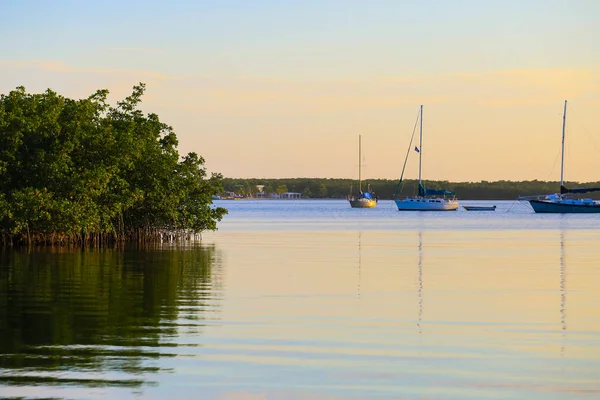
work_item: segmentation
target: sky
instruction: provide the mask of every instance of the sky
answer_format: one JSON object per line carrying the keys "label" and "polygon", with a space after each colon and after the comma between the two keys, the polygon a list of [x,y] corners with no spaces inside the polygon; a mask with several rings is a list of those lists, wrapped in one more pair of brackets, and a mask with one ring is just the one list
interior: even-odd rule
{"label": "sky", "polygon": [[[559,180],[563,101],[568,99],[565,168],[566,181],[600,181],[600,23],[600,0],[506,0],[500,1],[448,0],[312,0],[80,1],[4,0],[0,4],[0,93],[6,94],[19,85],[36,94],[50,88],[67,97],[84,99],[99,89],[108,89],[112,105],[129,94],[138,81],[148,85],[141,107],[144,112],[155,113],[178,134],[180,155],[196,152],[205,158],[207,171],[239,178],[282,178],[287,177],[358,178],[358,136],[362,135],[362,174],[364,178],[398,179],[421,103],[423,107],[422,178],[454,181]],[[417,177],[418,153],[410,151],[405,179]]]}

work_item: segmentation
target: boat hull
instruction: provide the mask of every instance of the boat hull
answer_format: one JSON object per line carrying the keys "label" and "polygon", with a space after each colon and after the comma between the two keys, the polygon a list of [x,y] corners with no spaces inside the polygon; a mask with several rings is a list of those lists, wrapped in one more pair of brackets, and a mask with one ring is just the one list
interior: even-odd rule
{"label": "boat hull", "polygon": [[464,209],[468,211],[495,211],[496,207],[497,206],[463,206]]}
{"label": "boat hull", "polygon": [[349,200],[349,202],[352,208],[374,208],[378,202],[374,199],[358,198],[360,199],[353,199]]}
{"label": "boat hull", "polygon": [[535,213],[600,213],[600,204],[571,204],[555,202],[540,200],[528,200],[533,209]]}
{"label": "boat hull", "polygon": [[459,204],[457,200],[453,200],[438,198],[431,199],[417,198],[407,198],[409,199],[395,200],[396,205],[399,211],[457,211]]}

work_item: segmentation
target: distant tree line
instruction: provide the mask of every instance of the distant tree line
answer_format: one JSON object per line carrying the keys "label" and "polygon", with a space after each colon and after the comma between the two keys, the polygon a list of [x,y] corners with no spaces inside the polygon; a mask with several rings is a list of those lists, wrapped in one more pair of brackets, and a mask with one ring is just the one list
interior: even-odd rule
{"label": "distant tree line", "polygon": [[[248,197],[256,197],[258,192],[256,185],[264,185],[263,191],[267,196],[272,193],[298,192],[302,194],[303,198],[345,198],[352,190],[353,194],[358,191],[358,184],[356,180],[348,179],[320,178],[247,179],[223,178],[223,189]],[[491,182],[486,181],[472,182],[424,181],[426,187],[432,189],[446,189],[454,191],[459,199],[472,200],[513,200],[520,196],[526,196],[553,193],[559,191],[559,182],[549,181],[501,181]],[[382,179],[373,179],[362,182],[363,191],[369,186],[380,199],[394,199],[398,190],[399,196],[411,196],[417,194],[417,180],[404,180],[400,186],[398,180]],[[591,186],[595,187],[599,186],[600,182],[581,183],[573,182],[566,182],[565,186],[572,188]]]}
{"label": "distant tree line", "polygon": [[132,94],[112,107],[107,104],[108,90],[100,90],[85,99],[77,100],[66,98],[50,90],[40,94],[28,94],[22,86],[0,97],[0,239],[3,244],[26,243],[100,243],[112,241],[145,241],[198,233],[204,230],[214,230],[227,209],[212,207],[212,195],[222,190],[220,173],[207,177],[203,158],[192,152],[181,158],[177,150],[178,140],[172,128],[159,120],[156,114],[145,115],[138,109],[146,86],[141,84],[134,87]]}

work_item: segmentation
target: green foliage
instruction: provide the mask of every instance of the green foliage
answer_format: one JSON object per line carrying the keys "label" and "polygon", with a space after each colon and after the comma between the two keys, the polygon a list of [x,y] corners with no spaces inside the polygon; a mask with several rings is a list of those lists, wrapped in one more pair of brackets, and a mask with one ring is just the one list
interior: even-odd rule
{"label": "green foliage", "polygon": [[141,83],[133,88],[133,93],[112,108],[106,103],[108,90],[98,91],[86,99],[76,100],[65,98],[50,90],[40,94],[28,94],[22,86],[6,95],[0,95],[0,226],[3,243],[25,242],[44,243],[156,239],[165,233],[194,234],[214,228],[228,210],[212,207],[211,195],[221,191],[221,176],[216,173],[207,179],[203,158],[191,153],[180,159],[177,138],[171,127],[161,122],[156,114],[145,115],[138,109],[146,86]]}
{"label": "green foliage", "polygon": [[276,190],[277,194],[282,194],[288,192],[287,186],[285,184],[282,184],[278,185]]}

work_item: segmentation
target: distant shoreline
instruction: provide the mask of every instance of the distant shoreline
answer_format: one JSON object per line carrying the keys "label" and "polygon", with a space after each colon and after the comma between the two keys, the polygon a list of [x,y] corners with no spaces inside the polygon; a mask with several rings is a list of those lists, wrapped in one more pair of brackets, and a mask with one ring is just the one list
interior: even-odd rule
{"label": "distant shoreline", "polygon": [[[318,178],[283,178],[273,179],[251,178],[247,179],[235,178],[223,178],[223,184],[224,192],[234,193],[243,197],[255,197],[262,190],[263,196],[280,195],[287,193],[299,193],[303,199],[344,199],[349,194],[358,192],[358,183],[356,179]],[[559,191],[560,185],[558,181],[503,181],[456,182],[427,180],[422,182],[429,189],[447,189],[455,192],[458,199],[486,200],[514,200],[521,196],[530,196],[555,193]],[[418,182],[414,179],[408,179],[399,184],[399,180],[383,179],[367,179],[362,182],[362,189],[370,188],[381,200],[388,200],[395,199],[397,195],[402,196],[411,196],[416,194]],[[568,188],[576,188],[586,186],[600,186],[599,182],[564,182]],[[600,198],[598,193],[591,198]]]}

